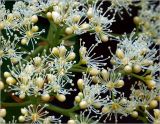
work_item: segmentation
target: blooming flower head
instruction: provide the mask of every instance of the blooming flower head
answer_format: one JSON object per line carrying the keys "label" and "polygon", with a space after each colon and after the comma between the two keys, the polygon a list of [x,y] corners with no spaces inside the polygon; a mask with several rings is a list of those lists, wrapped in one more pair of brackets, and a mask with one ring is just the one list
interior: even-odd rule
{"label": "blooming flower head", "polygon": [[135,86],[132,86],[131,90],[132,92],[130,95],[131,102],[132,101],[136,101],[138,106],[142,106],[146,108],[148,108],[150,103],[158,96],[159,96],[160,90],[159,88],[149,90],[149,89],[146,88],[148,87],[143,84],[141,84],[140,86],[139,84],[139,89],[136,89]]}
{"label": "blooming flower head", "polygon": [[18,38],[15,34],[14,38],[12,37],[8,37],[8,39],[4,38],[6,37],[0,36],[0,64],[1,62],[0,66],[1,65],[3,61],[2,59],[10,59],[12,63],[16,63],[21,59],[23,54],[27,54],[24,52],[19,52],[19,49],[21,49],[17,47],[18,39]]}
{"label": "blooming flower head", "polygon": [[160,10],[160,5],[154,6],[155,5],[151,5],[148,3],[145,8],[145,6],[143,7],[142,5],[142,8],[139,12],[139,13],[138,17],[137,17],[139,21],[137,21],[138,24],[140,29],[142,29],[142,32],[146,33],[149,36],[153,39],[154,43],[155,43],[159,44],[160,34],[160,26],[159,22],[160,20],[159,16]]}
{"label": "blooming flower head", "polygon": [[55,46],[52,50],[52,55],[54,58],[51,57],[47,60],[52,63],[50,64],[52,65],[50,65],[53,70],[53,71],[58,77],[62,78],[68,82],[70,82],[71,84],[72,80],[71,82],[70,77],[74,77],[74,75],[68,70],[76,63],[75,59],[76,55],[73,50],[73,45],[70,50],[67,51],[67,48],[63,45],[61,44],[60,46],[56,47]]}
{"label": "blooming flower head", "polygon": [[115,97],[117,93],[120,93],[115,89],[120,88],[122,88],[124,85],[124,81],[123,81],[121,73],[118,73],[118,75],[115,71],[117,70],[113,69],[109,69],[109,67],[106,71],[106,69],[102,69],[101,73],[100,74],[97,78],[99,81],[98,83],[104,87],[104,92],[105,92],[109,91],[110,95],[110,98],[114,93]]}
{"label": "blooming flower head", "polygon": [[79,52],[80,54],[81,59],[80,57],[81,60],[79,61],[83,64],[85,64],[88,66],[86,67],[97,68],[97,69],[101,68],[101,67],[106,65],[105,60],[107,60],[107,58],[104,58],[103,60],[103,55],[98,57],[94,57],[96,53],[93,53],[94,48],[99,44],[92,44],[88,50],[87,49],[84,45],[86,43],[83,42],[80,46]]}
{"label": "blooming flower head", "polygon": [[35,24],[29,24],[31,23],[27,24],[23,26],[18,27],[16,30],[17,31],[18,31],[21,36],[20,38],[21,40],[21,44],[26,45],[28,45],[31,41],[31,43],[33,47],[34,50],[34,44],[38,43],[37,42],[37,38],[38,40],[39,38],[38,39],[39,35],[45,32],[45,30],[38,31],[39,29],[39,27],[34,25]]}
{"label": "blooming flower head", "polygon": [[108,120],[108,117],[110,121],[112,116],[112,114],[115,118],[115,122],[117,123],[118,119],[118,115],[119,113],[121,117],[123,116],[127,116],[129,114],[126,110],[128,103],[127,97],[126,99],[123,95],[125,94],[122,94],[121,96],[117,98],[112,98],[114,99],[109,101],[111,102],[106,103],[102,109],[102,114],[103,112],[102,116],[106,115],[106,119],[103,121],[105,122],[107,118]]}
{"label": "blooming flower head", "polygon": [[12,67],[9,67],[10,73],[10,77],[6,77],[6,82],[7,82],[9,86],[7,91],[11,91],[14,95],[18,95],[22,100],[26,96],[43,96],[47,94],[48,96],[50,93],[61,94],[69,94],[69,92],[74,90],[71,88],[67,89],[66,87],[68,84],[73,85],[72,79],[71,78],[75,76],[68,70],[74,65],[75,52],[74,54],[73,49],[72,47],[70,51],[69,51],[62,45],[58,47],[54,47],[52,50],[52,55],[51,53],[48,57],[47,55],[34,57],[31,61],[24,61],[20,62],[16,65],[12,65]]}
{"label": "blooming flower head", "polygon": [[[147,35],[143,34],[137,36],[136,37],[134,32],[133,31],[129,37],[128,38],[125,34],[122,39],[119,40],[120,42],[117,47],[116,54],[115,56],[112,52],[111,52],[113,56],[111,60],[111,62],[116,68],[120,68],[124,70],[124,71],[128,73],[134,71],[132,72],[138,73],[142,70],[144,70],[144,71],[149,69],[149,67],[153,66],[155,61],[158,60],[158,56],[156,56],[157,52],[156,48],[155,47],[151,41],[151,40]],[[133,66],[133,71],[132,69]]]}
{"label": "blooming flower head", "polygon": [[32,104],[30,105],[26,108],[22,108],[21,111],[22,115],[20,116],[19,117],[19,121],[22,122],[28,122],[33,124],[36,123],[43,124],[43,123],[45,119],[47,114],[49,113],[43,109],[48,106],[46,104],[43,106],[39,105],[35,106],[37,105],[32,105]]}
{"label": "blooming flower head", "polygon": [[82,112],[81,111],[79,116],[77,115],[72,116],[70,120],[69,119],[68,124],[72,123],[70,122],[75,122],[77,124],[97,124],[99,120],[100,119],[94,120],[92,120],[97,118],[97,116],[93,116],[93,114],[91,117],[91,111],[86,111],[86,110]]}
{"label": "blooming flower head", "polygon": [[122,20],[124,18],[121,16],[123,13],[123,9],[125,9],[128,14],[131,15],[130,13],[131,9],[129,6],[132,5],[132,1],[134,0],[110,0],[111,2],[111,4],[110,9],[114,11],[116,13],[121,17]]}
{"label": "blooming flower head", "polygon": [[[92,82],[92,79],[85,74],[83,74],[83,78],[78,80],[78,82],[77,82],[80,89],[82,90],[80,94],[79,94],[81,97],[81,102],[79,104],[82,109],[88,108],[87,109],[94,112],[95,113],[99,113],[99,110],[95,108],[100,108],[104,103],[104,102],[108,100],[108,97],[101,97],[101,92],[103,89],[103,87],[99,85],[98,84],[94,85],[90,82]],[[81,94],[83,95],[80,95]]]}
{"label": "blooming flower head", "polygon": [[91,26],[90,30],[96,31],[92,33],[95,34],[96,34],[96,38],[97,42],[107,42],[108,40],[108,36],[112,36],[109,34],[113,31],[110,30],[110,28],[113,22],[115,22],[115,20],[114,15],[111,15],[107,12],[109,12],[109,9],[105,10],[104,11],[102,7],[100,6],[102,6],[104,1],[103,0],[99,3],[98,4],[98,0],[97,0],[93,5],[88,8],[87,12],[87,16],[89,20],[89,24],[91,25],[90,28]]}

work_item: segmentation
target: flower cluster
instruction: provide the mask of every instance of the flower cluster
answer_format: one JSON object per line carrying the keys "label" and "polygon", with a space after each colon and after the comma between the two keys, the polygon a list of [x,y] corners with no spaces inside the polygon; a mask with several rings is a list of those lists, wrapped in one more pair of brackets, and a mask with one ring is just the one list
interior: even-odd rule
{"label": "flower cluster", "polygon": [[136,25],[137,24],[139,28],[140,29],[150,37],[152,38],[154,43],[159,44],[160,34],[160,26],[159,22],[160,20],[159,16],[160,10],[160,6],[158,5],[159,6],[154,5],[150,5],[150,3],[144,2],[142,8],[139,12],[139,16],[134,17],[134,21]]}
{"label": "flower cluster", "polygon": [[[158,107],[160,100],[160,79],[159,74],[160,70],[159,57],[159,51],[158,44],[160,37],[159,13],[160,7],[156,2],[151,2],[144,0],[66,0],[21,0],[14,3],[12,9],[6,9],[7,2],[0,1],[0,91],[2,91],[2,98],[0,104],[0,123],[6,124],[9,116],[13,114],[10,107],[14,107],[22,113],[17,113],[9,123],[14,124],[18,122],[24,123],[41,124],[61,123],[62,116],[69,116],[68,124],[84,124],[88,123],[92,124],[105,123],[112,120],[116,123],[123,117],[132,117],[145,122],[148,121],[156,124],[160,124],[160,111]],[[117,14],[123,22],[125,11],[132,17],[132,6],[139,6],[138,15],[132,19],[136,25],[135,29],[131,33],[115,34],[113,24],[117,22]],[[93,35],[95,39],[91,45],[86,44],[81,40],[82,33],[89,36]],[[103,51],[103,55],[96,54],[96,50],[100,43],[107,45]],[[54,117],[57,115],[50,116],[53,111],[61,115],[59,118]],[[112,41],[116,41],[115,51],[112,50]],[[42,24],[44,20],[48,24]],[[8,97],[12,97],[10,100]]]}
{"label": "flower cluster", "polygon": [[57,95],[57,99],[63,97],[62,101],[65,100],[65,94],[69,94],[69,91],[72,91],[72,88],[68,89],[66,89],[66,85],[71,84],[72,86],[72,81],[71,77],[73,77],[72,73],[68,71],[73,65],[75,63],[74,58],[75,58],[75,54],[72,47],[70,51],[69,51],[65,48],[66,47],[62,45],[58,47],[54,47],[51,52],[53,52],[48,56],[46,55],[41,57],[39,56],[35,57],[30,61],[19,62],[16,66],[12,64],[12,67],[9,67],[10,71],[11,72],[5,72],[4,75],[6,79],[6,81],[9,86],[9,90],[7,91],[12,91],[14,95],[18,95],[21,99],[24,99],[26,95],[27,96],[33,96],[31,95],[37,96],[41,96],[43,101],[47,101],[51,98],[49,94],[53,94]]}
{"label": "flower cluster", "polygon": [[2,36],[0,36],[0,67],[3,63],[3,59],[10,59],[13,64],[17,63],[22,57],[22,55],[26,54],[26,52],[19,51],[17,51],[21,49],[19,48],[17,48],[18,38],[16,35],[14,37],[10,37],[6,38]]}

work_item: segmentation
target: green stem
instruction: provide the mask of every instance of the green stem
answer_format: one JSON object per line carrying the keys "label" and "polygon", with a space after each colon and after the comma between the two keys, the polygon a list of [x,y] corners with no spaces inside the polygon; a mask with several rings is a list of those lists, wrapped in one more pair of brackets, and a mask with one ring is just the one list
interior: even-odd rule
{"label": "green stem", "polygon": [[144,77],[137,75],[133,73],[130,74],[130,75],[141,80],[145,82],[145,81]]}
{"label": "green stem", "polygon": [[1,106],[6,107],[20,107],[28,105],[32,103],[32,101],[25,101],[27,102],[19,103],[6,103],[2,102],[1,105]]}
{"label": "green stem", "polygon": [[87,70],[87,68],[83,67],[74,67],[74,66],[70,69],[69,70],[69,71],[74,72],[79,72],[80,73],[88,71]]}
{"label": "green stem", "polygon": [[43,41],[45,41],[49,42],[48,39],[45,38],[41,36],[38,37],[38,38]]}
{"label": "green stem", "polygon": [[59,40],[62,40],[60,41],[67,40],[76,36],[78,36],[76,34],[72,34],[72,35],[67,36]]}
{"label": "green stem", "polygon": [[39,51],[42,51],[44,47],[45,46],[38,46],[34,51],[34,52],[27,56],[25,59],[28,60],[32,57],[34,57],[39,53],[41,52]]}
{"label": "green stem", "polygon": [[55,106],[51,104],[48,104],[48,106],[46,108],[60,114],[64,115],[68,117],[70,117],[75,114],[74,111],[79,110],[79,107],[74,107],[70,109],[66,109]]}

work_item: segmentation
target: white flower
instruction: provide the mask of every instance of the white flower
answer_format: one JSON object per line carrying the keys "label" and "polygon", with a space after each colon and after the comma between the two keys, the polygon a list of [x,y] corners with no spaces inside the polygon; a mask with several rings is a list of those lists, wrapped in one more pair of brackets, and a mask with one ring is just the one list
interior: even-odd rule
{"label": "white flower", "polygon": [[104,103],[108,101],[108,96],[102,97],[101,95],[103,88],[103,87],[97,84],[95,85],[92,84],[92,80],[91,77],[90,77],[85,74],[83,74],[83,79],[82,77],[84,84],[84,88],[83,86],[82,93],[83,95],[81,99],[80,105],[80,107],[84,108],[82,107],[84,106],[81,106],[82,103],[86,102],[87,104],[86,103],[86,107],[89,111],[93,111],[95,113],[99,113],[99,110],[95,108],[99,108],[104,105]]}
{"label": "white flower", "polygon": [[[117,47],[116,54],[115,56],[112,52],[111,52],[113,56],[111,60],[111,63],[117,68],[126,70],[125,67],[133,67],[133,69],[136,73],[139,72],[142,70],[144,71],[149,69],[149,68],[153,66],[155,61],[159,59],[157,58],[160,56],[156,56],[157,52],[157,51],[151,40],[147,35],[143,34],[136,36],[135,37],[135,32],[132,32],[129,37],[127,35],[123,35],[122,38],[119,39],[120,42]],[[139,71],[136,69],[134,69],[135,68],[139,67]]]}
{"label": "white flower", "polygon": [[104,1],[102,0],[98,5],[98,0],[89,8],[88,7],[88,11],[87,13],[89,20],[89,24],[91,25],[90,28],[91,26],[90,30],[96,31],[90,34],[96,34],[96,38],[97,42],[103,42],[101,41],[103,36],[104,35],[113,37],[112,36],[110,33],[112,32],[110,28],[113,22],[115,22],[115,20],[114,15],[111,15],[107,12],[109,12],[109,9],[105,10],[102,10],[104,9],[100,6],[102,6]]}
{"label": "white flower", "polygon": [[72,120],[77,124],[98,124],[99,119],[95,120],[93,120],[97,118],[97,116],[92,115],[91,111],[86,111],[86,110],[82,112],[81,111],[79,116],[77,115],[71,117],[71,118],[68,122],[68,124],[71,124],[69,123],[70,121],[71,120]]}
{"label": "white flower", "polygon": [[130,5],[132,5],[132,1],[135,1],[133,0],[108,0],[111,2],[111,6],[109,8],[120,16],[121,20],[122,19],[124,18],[121,16],[123,13],[123,9],[125,9],[128,14],[131,15],[130,12],[131,10]]}
{"label": "white flower", "polygon": [[54,5],[57,1],[58,0],[32,0],[34,1],[27,0],[23,0],[26,2],[30,5],[31,5],[31,8],[35,8],[35,12],[38,13],[43,11],[47,11],[49,8],[50,7]]}
{"label": "white flower", "polygon": [[[31,105],[33,104],[30,105],[26,108],[22,108],[21,110],[22,116],[19,116],[19,121],[22,122],[26,122],[34,124],[36,123],[41,124],[43,124],[44,120],[45,120],[46,116],[49,112],[48,111],[44,111],[45,107],[47,107],[46,103],[44,106],[40,105]],[[26,111],[23,111],[24,110]]]}
{"label": "white flower", "polygon": [[138,16],[140,19],[139,28],[143,30],[141,31],[145,33],[153,39],[154,43],[155,43],[159,44],[160,40],[159,42],[160,36],[160,22],[159,24],[160,20],[159,16],[160,10],[160,5],[156,6],[148,4],[147,3],[147,7],[143,6],[142,5],[142,9],[139,12]]}
{"label": "white flower", "polygon": [[80,54],[80,62],[81,64],[85,64],[88,66],[86,67],[93,68],[97,68],[97,69],[101,68],[101,67],[106,65],[108,63],[104,62],[109,58],[104,58],[103,60],[103,55],[96,57],[95,58],[96,53],[93,53],[94,48],[99,44],[92,44],[88,50],[87,49],[84,45],[85,45],[84,41],[80,46],[79,52]]}
{"label": "white flower", "polygon": [[10,86],[9,86],[7,91],[12,91],[14,95],[18,95],[19,97],[23,99],[26,95],[29,96],[33,95],[36,96],[40,96],[46,94],[54,93],[55,94],[69,94],[71,93],[69,92],[74,90],[71,88],[66,88],[67,84],[74,85],[71,78],[75,76],[68,70],[74,65],[75,61],[74,62],[75,57],[75,53],[73,51],[73,46],[70,51],[66,51],[68,50],[62,45],[61,46],[53,48],[51,53],[53,54],[41,56],[43,57],[38,56],[34,58],[30,61],[23,61],[19,62],[16,66],[12,64],[12,67],[9,67],[12,76],[10,77],[13,79],[6,79],[6,80]]}
{"label": "white flower", "polygon": [[69,71],[76,62],[74,59],[75,59],[76,55],[73,50],[74,50],[73,47],[73,45],[70,50],[66,50],[68,49],[62,44],[61,45],[53,48],[51,52],[52,52],[52,56],[51,54],[47,61],[50,63],[50,68],[51,72],[58,76],[58,78],[62,78],[63,79],[67,82],[72,83],[72,79],[71,81],[70,77],[74,77],[74,74],[73,76],[72,72]]}
{"label": "white flower", "polygon": [[137,102],[138,107],[139,106],[142,106],[146,108],[149,107],[149,103],[159,95],[160,91],[160,88],[159,90],[158,88],[149,90],[148,91],[147,86],[145,86],[141,81],[138,86],[139,86],[139,89],[136,89],[134,84],[131,89],[132,93],[130,95],[130,100],[133,101]]}
{"label": "white flower", "polygon": [[110,69],[108,68],[107,70],[103,69],[102,68],[101,75],[98,76],[100,85],[102,85],[104,87],[104,91],[102,92],[107,92],[108,90],[110,94],[110,98],[113,94],[114,95],[116,96],[117,93],[120,93],[115,89],[121,88],[125,85],[124,84],[123,78],[121,73],[117,73],[115,69]]}
{"label": "white flower", "polygon": [[22,36],[18,37],[21,39],[21,42],[24,46],[26,44],[27,45],[31,42],[33,48],[34,50],[34,44],[38,43],[37,42],[37,39],[40,39],[38,38],[40,34],[44,33],[46,31],[44,29],[40,31],[38,31],[39,29],[39,27],[34,25],[33,22],[31,25],[30,23],[25,25],[24,25],[17,28],[16,27],[16,31],[18,31],[18,33]]}
{"label": "white flower", "polygon": [[120,114],[120,118],[124,117],[122,116],[127,116],[129,114],[126,110],[128,106],[128,101],[124,96],[124,94],[121,94],[118,98],[114,98],[111,100],[109,101],[111,102],[106,103],[102,109],[102,114],[103,112],[102,116],[106,115],[106,117],[104,121],[105,123],[107,118],[108,120],[108,117],[110,121],[112,118],[112,114],[115,118],[115,122],[117,123],[118,119],[118,114]]}
{"label": "white flower", "polygon": [[25,52],[18,51],[20,50],[20,46],[18,49],[17,45],[18,41],[18,37],[15,35],[14,34],[14,38],[9,36],[7,39],[5,37],[1,36],[0,37],[0,60],[4,61],[1,59],[10,59],[12,63],[16,63],[23,57],[21,56],[27,53]]}

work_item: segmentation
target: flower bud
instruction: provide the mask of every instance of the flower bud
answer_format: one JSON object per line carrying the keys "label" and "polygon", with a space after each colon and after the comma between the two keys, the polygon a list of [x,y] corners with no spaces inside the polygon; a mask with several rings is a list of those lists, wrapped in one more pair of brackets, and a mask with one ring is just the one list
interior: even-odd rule
{"label": "flower bud", "polygon": [[75,15],[73,18],[73,22],[78,22],[81,18],[81,16],[79,15]]}
{"label": "flower bud", "polygon": [[159,102],[160,102],[160,94],[158,97],[157,95],[155,99]]}
{"label": "flower bud", "polygon": [[138,116],[138,112],[137,111],[133,111],[131,114],[131,115],[133,118],[137,118]]}
{"label": "flower bud", "polygon": [[58,94],[56,97],[58,101],[63,102],[66,100],[66,96],[62,94]]}
{"label": "flower bud", "polygon": [[0,109],[0,117],[2,117],[2,118],[6,116],[6,109]]}
{"label": "flower bud", "polygon": [[68,120],[67,124],[76,124],[75,120]]}
{"label": "flower bud", "polygon": [[79,79],[77,82],[77,83],[79,90],[82,90],[84,87],[84,80],[83,79]]}
{"label": "flower bud", "polygon": [[76,96],[75,98],[75,102],[80,103],[81,99],[79,96]]}
{"label": "flower bud", "polygon": [[124,68],[124,71],[127,73],[131,73],[132,71],[132,67],[130,65],[126,65]]}
{"label": "flower bud", "polygon": [[160,110],[158,109],[154,109],[153,112],[154,110],[154,114],[155,118],[159,118],[160,114]]}
{"label": "flower bud", "polygon": [[118,82],[116,84],[117,88],[120,88],[124,86],[124,81],[122,80],[118,80]]}
{"label": "flower bud", "polygon": [[92,76],[94,76],[98,75],[100,71],[99,70],[95,68],[91,68],[89,72]]}
{"label": "flower bud", "polygon": [[84,30],[88,30],[90,26],[89,24],[85,23],[84,23],[79,27]]}
{"label": "flower bud", "polygon": [[4,72],[4,76],[5,78],[10,77],[11,77],[11,74],[8,72]]}
{"label": "flower bud", "polygon": [[109,39],[107,35],[104,34],[100,35],[100,37],[102,42],[107,42]]}
{"label": "flower bud", "polygon": [[7,84],[12,85],[16,83],[16,80],[12,77],[7,77],[6,82]]}
{"label": "flower bud", "polygon": [[136,16],[133,18],[134,23],[136,24],[140,24],[141,22],[141,21],[140,17]]}
{"label": "flower bud", "polygon": [[141,70],[141,66],[137,64],[133,66],[133,70],[135,73],[139,73]]}
{"label": "flower bud", "polygon": [[50,99],[50,95],[49,94],[45,94],[41,96],[41,98],[44,102],[48,102]]}
{"label": "flower bud", "polygon": [[75,59],[76,55],[74,52],[72,52],[68,55],[67,60],[71,61]]}
{"label": "flower bud", "polygon": [[20,99],[24,99],[25,97],[25,93],[21,93],[19,96]]}
{"label": "flower bud", "polygon": [[26,45],[28,42],[29,41],[25,38],[24,37],[21,41],[22,46],[23,45]]}
{"label": "flower bud", "polygon": [[65,30],[65,32],[68,36],[69,35],[73,34],[73,29],[71,27],[67,27]]}
{"label": "flower bud", "polygon": [[109,77],[109,72],[105,69],[104,68],[101,72],[101,74],[104,80],[107,81]]}
{"label": "flower bud", "polygon": [[105,113],[103,114],[110,112],[110,111],[109,107],[106,106],[102,108],[102,113]]}
{"label": "flower bud", "polygon": [[97,84],[98,82],[99,84],[100,80],[98,76],[92,76],[92,81]]}
{"label": "flower bud", "polygon": [[127,103],[127,99],[126,98],[122,98],[120,101],[121,104],[126,104]]}
{"label": "flower bud", "polygon": [[153,80],[147,80],[146,83],[149,89],[151,89],[155,88],[156,84],[157,83]]}
{"label": "flower bud", "polygon": [[56,55],[54,56],[59,56],[59,49],[57,47],[53,47],[52,52],[52,54]]}
{"label": "flower bud", "polygon": [[38,20],[38,16],[37,15],[33,15],[31,18],[31,22],[36,23]]}
{"label": "flower bud", "polygon": [[61,16],[58,12],[54,11],[52,13],[52,17],[53,21],[57,24],[59,24],[61,20]]}
{"label": "flower bud", "polygon": [[157,100],[153,100],[149,103],[149,107],[152,108],[152,109],[157,107],[158,105],[158,104]]}
{"label": "flower bud", "polygon": [[89,19],[93,17],[93,8],[90,7],[87,12],[87,15]]}
{"label": "flower bud", "polygon": [[4,84],[1,80],[0,82],[0,92],[3,88],[4,90]]}
{"label": "flower bud", "polygon": [[23,116],[19,116],[18,120],[20,121],[18,122],[24,122],[25,121],[25,117]]}
{"label": "flower bud", "polygon": [[27,115],[28,114],[28,110],[25,108],[21,108],[21,112],[23,115]]}
{"label": "flower bud", "polygon": [[52,13],[51,12],[47,12],[46,16],[47,16],[48,19],[51,19],[52,17]]}
{"label": "flower bud", "polygon": [[31,32],[36,32],[40,29],[39,28],[38,26],[33,26],[31,30],[33,31]]}
{"label": "flower bud", "polygon": [[81,109],[86,109],[87,107],[87,102],[85,101],[81,101],[79,105]]}
{"label": "flower bud", "polygon": [[116,51],[116,55],[119,59],[123,59],[124,58],[124,54],[122,50],[121,49],[117,49]]}
{"label": "flower bud", "polygon": [[0,22],[0,30],[4,29],[4,27],[5,27],[3,22]]}
{"label": "flower bud", "polygon": [[78,95],[80,98],[83,98],[83,93],[81,92],[79,92]]}
{"label": "flower bud", "polygon": [[59,49],[59,55],[60,57],[64,57],[66,53],[67,49],[66,50],[65,46],[60,46]]}

